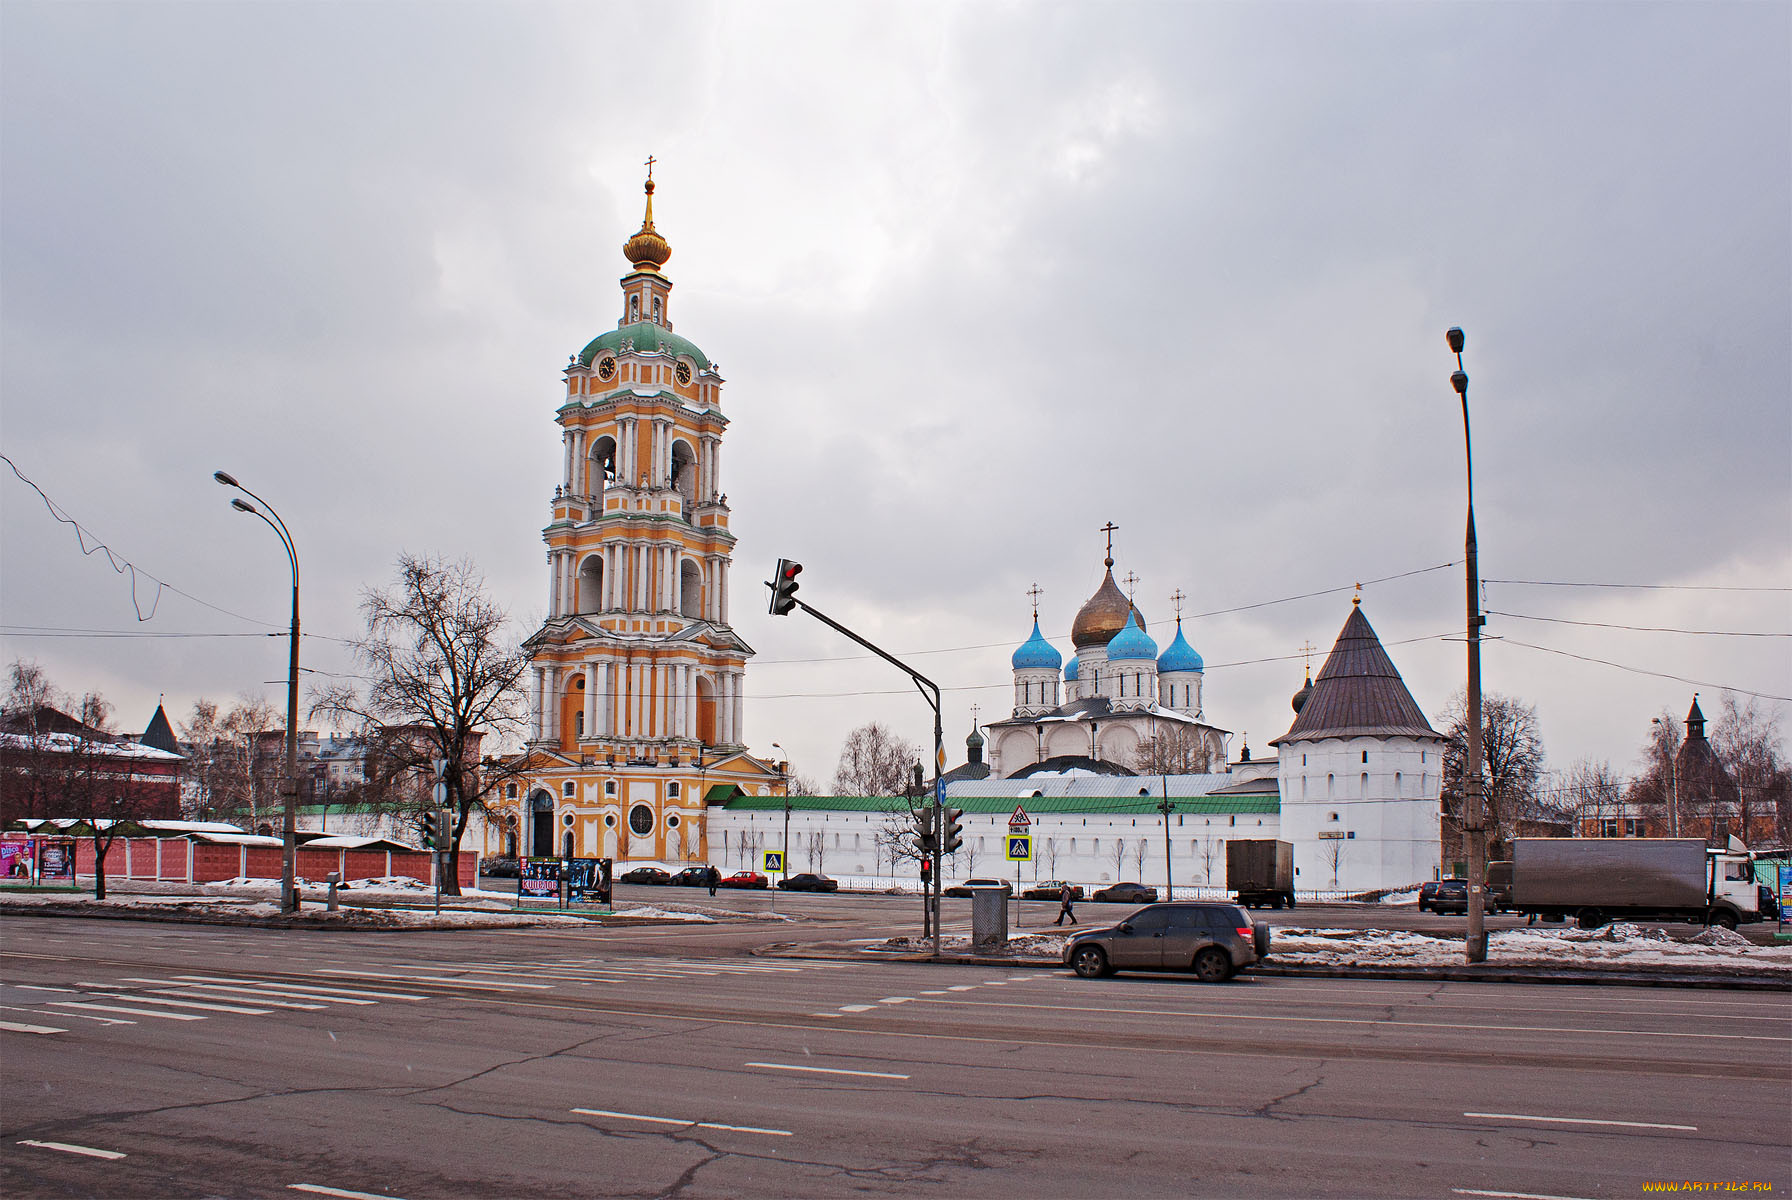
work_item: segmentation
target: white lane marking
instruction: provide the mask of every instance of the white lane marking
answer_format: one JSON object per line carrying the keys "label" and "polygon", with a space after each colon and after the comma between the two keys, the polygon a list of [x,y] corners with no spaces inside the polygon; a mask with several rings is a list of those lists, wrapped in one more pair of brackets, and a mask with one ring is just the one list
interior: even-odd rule
{"label": "white lane marking", "polygon": [[16,1144],[108,1160],[119,1160],[127,1156],[123,1153],[64,1143],[33,1140],[22,1140]]}
{"label": "white lane marking", "polygon": [[880,999],[878,1003],[882,1004],[891,1005],[912,1002],[914,997],[899,996],[897,997],[888,997]]}
{"label": "white lane marking", "polygon": [[776,1136],[793,1136],[792,1131],[766,1128],[739,1126],[708,1122],[582,1108],[573,1108],[572,1113],[671,1125]]}
{"label": "white lane marking", "polygon": [[944,990],[923,990],[918,994],[929,996],[943,996],[951,994]]}
{"label": "white lane marking", "polygon": [[[320,1008],[330,1003],[363,1006],[378,1004],[375,1000],[277,988],[262,988],[222,984],[180,983],[178,988],[196,993],[224,993],[255,997],[265,1003],[278,1003],[266,998],[276,996],[303,1001],[317,1001],[323,1003],[299,1005],[306,1008]],[[163,989],[172,993],[175,988]]]}
{"label": "white lane marking", "polygon": [[1452,1188],[1454,1194],[1495,1198],[1502,1200],[1588,1200],[1583,1197],[1571,1197],[1540,1194],[1485,1190]]}
{"label": "white lane marking", "polygon": [[[1640,1037],[1781,1042],[1792,1042],[1792,1037],[1755,1035],[1623,1030],[1610,1028],[1539,1027],[1441,1022],[1393,1021],[1362,1018],[1334,1018],[1269,1015],[1236,1011],[1158,1010],[982,1001],[955,998],[950,1002],[970,1007],[991,1007],[1079,1013],[1216,1018],[1224,1020],[1382,1026],[1392,1028],[1434,1029],[1448,1031],[1465,1030],[1559,1034],[1601,1034],[1627,1038]],[[961,985],[951,990],[974,990]]]}
{"label": "white lane marking", "polygon": [[171,1013],[153,1010],[106,1005],[93,1002],[50,1002],[49,1007],[85,1010],[89,1009],[104,1012],[111,1012],[181,1021],[194,1021],[208,1019],[198,1014]]}
{"label": "white lane marking", "polygon": [[[281,982],[278,986],[294,995],[330,999],[342,996],[367,997],[420,1001],[429,998],[421,995],[353,988],[333,985],[328,987]],[[271,981],[242,978],[189,975],[176,976],[175,981],[195,981],[210,984],[233,984],[248,985],[263,989],[275,986]]]}
{"label": "white lane marking", "polygon": [[1008,981],[1004,980],[989,980],[984,982],[984,986],[1006,986]]}
{"label": "white lane marking", "polygon": [[1008,977],[1008,982],[1030,982],[1039,976],[1028,976],[1018,976]]}
{"label": "white lane marking", "polygon": [[300,1183],[288,1185],[289,1190],[294,1190],[332,1197],[345,1198],[345,1200],[399,1200],[399,1198],[380,1194],[340,1189],[320,1185]]}
{"label": "white lane marking", "polygon": [[56,987],[33,985],[10,985],[19,990],[25,990],[58,993],[72,993],[74,989]]}
{"label": "white lane marking", "polygon": [[40,1008],[30,1008],[18,1006],[0,1005],[0,1011],[9,1011],[30,1013],[34,1015],[48,1015],[60,1017],[72,1016],[105,1024],[132,1025],[137,1023],[126,1019],[100,1017],[79,1013],[52,1013]]}
{"label": "white lane marking", "polygon": [[1576,1124],[1611,1127],[1639,1128],[1684,1131],[1697,1131],[1697,1126],[1584,1118],[1558,1117],[1537,1115],[1464,1112],[1465,1117],[1553,1123]]}
{"label": "white lane marking", "polygon": [[872,1005],[845,1005],[840,1007],[842,1012],[854,1012],[852,1013],[871,1011],[876,1007]]}
{"label": "white lane marking", "polygon": [[37,1034],[54,1034],[68,1032],[64,1029],[0,1020],[0,1030]]}
{"label": "white lane marking", "polygon": [[841,1014],[834,1012],[820,1012],[809,1014],[813,1017],[828,1018],[838,1018]]}
{"label": "white lane marking", "polygon": [[552,985],[517,982],[502,983],[477,981],[440,976],[410,975],[342,969],[322,969],[317,974],[343,976],[403,982],[423,982],[458,987],[476,988],[501,991],[518,990],[551,990]]}
{"label": "white lane marking", "polygon": [[951,992],[961,992],[975,990],[976,985],[949,985],[947,990]]}
{"label": "white lane marking", "polygon": [[762,1062],[747,1062],[746,1067],[849,1076],[908,1080],[910,1076],[905,1074],[830,1068]]}

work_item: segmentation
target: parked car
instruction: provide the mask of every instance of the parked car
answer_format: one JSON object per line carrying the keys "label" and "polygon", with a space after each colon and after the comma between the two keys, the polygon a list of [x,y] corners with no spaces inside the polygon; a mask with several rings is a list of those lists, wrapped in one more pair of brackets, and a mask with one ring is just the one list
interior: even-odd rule
{"label": "parked car", "polygon": [[619,877],[617,882],[632,884],[664,885],[670,882],[673,876],[661,868],[644,866],[632,869]]}
{"label": "parked car", "polygon": [[1241,970],[1270,956],[1270,927],[1266,922],[1254,921],[1239,905],[1221,902],[1182,902],[1147,905],[1113,926],[1079,932],[1066,939],[1062,961],[1082,978],[1095,978],[1123,970],[1160,970],[1191,971],[1204,982],[1223,982]]}
{"label": "parked car", "polygon": [[1420,912],[1428,910],[1440,914],[1467,914],[1467,881],[1460,879],[1442,879],[1421,884],[1417,907]]}
{"label": "parked car", "polygon": [[777,886],[781,889],[795,891],[834,892],[838,890],[838,881],[823,875],[811,873],[802,873],[780,880]]}
{"label": "parked car", "polygon": [[510,856],[493,856],[480,859],[479,875],[490,878],[518,878],[520,874],[520,866],[517,858]]}
{"label": "parked car", "polygon": [[993,888],[1002,890],[1011,896],[1013,889],[1012,884],[1006,881],[992,878],[973,878],[944,889],[942,894],[947,897],[968,898],[978,889]]}
{"label": "parked car", "polygon": [[1078,885],[1066,884],[1066,881],[1052,880],[1039,883],[1022,891],[1022,898],[1030,900],[1056,900],[1060,898],[1063,888],[1068,885],[1071,889],[1073,901],[1081,901],[1084,897],[1084,890]]}
{"label": "parked car", "polygon": [[720,881],[719,887],[731,888],[766,889],[769,884],[768,877],[758,872],[749,870],[743,870],[728,876]]}
{"label": "parked car", "polygon": [[713,868],[707,865],[686,867],[670,877],[668,882],[671,886],[708,887]]}
{"label": "parked car", "polygon": [[1158,895],[1155,887],[1148,887],[1135,882],[1123,882],[1095,891],[1091,899],[1096,902],[1152,903],[1157,901]]}

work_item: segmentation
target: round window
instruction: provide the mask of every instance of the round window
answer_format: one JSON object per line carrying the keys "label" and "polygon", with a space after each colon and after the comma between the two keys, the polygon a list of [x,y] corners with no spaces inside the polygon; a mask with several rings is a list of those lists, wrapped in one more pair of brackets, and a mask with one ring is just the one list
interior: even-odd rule
{"label": "round window", "polygon": [[566,827],[570,827],[574,824],[575,818],[573,814],[569,813],[562,816],[563,823]]}
{"label": "round window", "polygon": [[652,832],[653,816],[652,810],[647,805],[640,805],[632,809],[629,815],[629,827],[635,834],[644,836]]}
{"label": "round window", "polygon": [[679,818],[676,814],[668,816],[667,823],[668,828],[676,828],[679,824]]}
{"label": "round window", "polygon": [[604,823],[607,828],[614,828],[617,822],[616,818],[614,814],[609,814],[604,817]]}

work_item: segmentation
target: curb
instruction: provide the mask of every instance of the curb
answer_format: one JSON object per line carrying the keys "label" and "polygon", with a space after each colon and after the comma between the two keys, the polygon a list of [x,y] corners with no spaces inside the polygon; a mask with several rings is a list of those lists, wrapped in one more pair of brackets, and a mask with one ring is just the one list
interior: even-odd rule
{"label": "curb", "polygon": [[[0,916],[12,916],[135,921],[154,923],[342,933],[369,933],[472,932],[545,928],[528,919],[493,914],[494,919],[486,923],[441,922],[381,924],[323,917],[321,908],[315,916],[303,910],[297,916],[269,917],[144,909],[129,910],[49,905],[9,906],[0,900]],[[537,915],[576,915],[593,925],[612,927],[656,926],[687,923],[628,917],[588,916],[558,913]],[[382,912],[390,910],[343,908],[338,912]]]}
{"label": "curb", "polygon": [[[1732,990],[1792,992],[1792,978],[1754,974],[1731,975],[1697,972],[1518,967],[1342,967],[1301,966],[1271,962],[1244,969],[1242,975],[1283,978],[1321,978],[1525,984],[1607,985],[1637,987],[1683,987]],[[755,956],[834,961],[922,963],[984,967],[1068,970],[1058,960],[966,954],[883,952],[842,948],[819,944],[781,943],[753,950]]]}

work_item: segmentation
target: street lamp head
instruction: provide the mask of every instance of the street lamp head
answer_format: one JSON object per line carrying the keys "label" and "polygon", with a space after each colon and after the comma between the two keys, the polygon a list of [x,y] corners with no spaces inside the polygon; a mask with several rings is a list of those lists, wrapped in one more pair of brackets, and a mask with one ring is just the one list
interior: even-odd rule
{"label": "street lamp head", "polygon": [[1450,380],[1454,389],[1459,396],[1466,396],[1469,379],[1465,372],[1459,370],[1452,373]]}
{"label": "street lamp head", "polygon": [[253,505],[239,498],[233,498],[231,502],[232,507],[237,510],[246,513],[258,515],[257,511]]}
{"label": "street lamp head", "polygon": [[236,479],[228,473],[220,470],[213,473],[213,478],[222,485],[234,487],[241,487]]}
{"label": "street lamp head", "polygon": [[1446,331],[1447,342],[1451,351],[1456,354],[1462,354],[1465,343],[1465,333],[1460,327],[1453,327]]}

